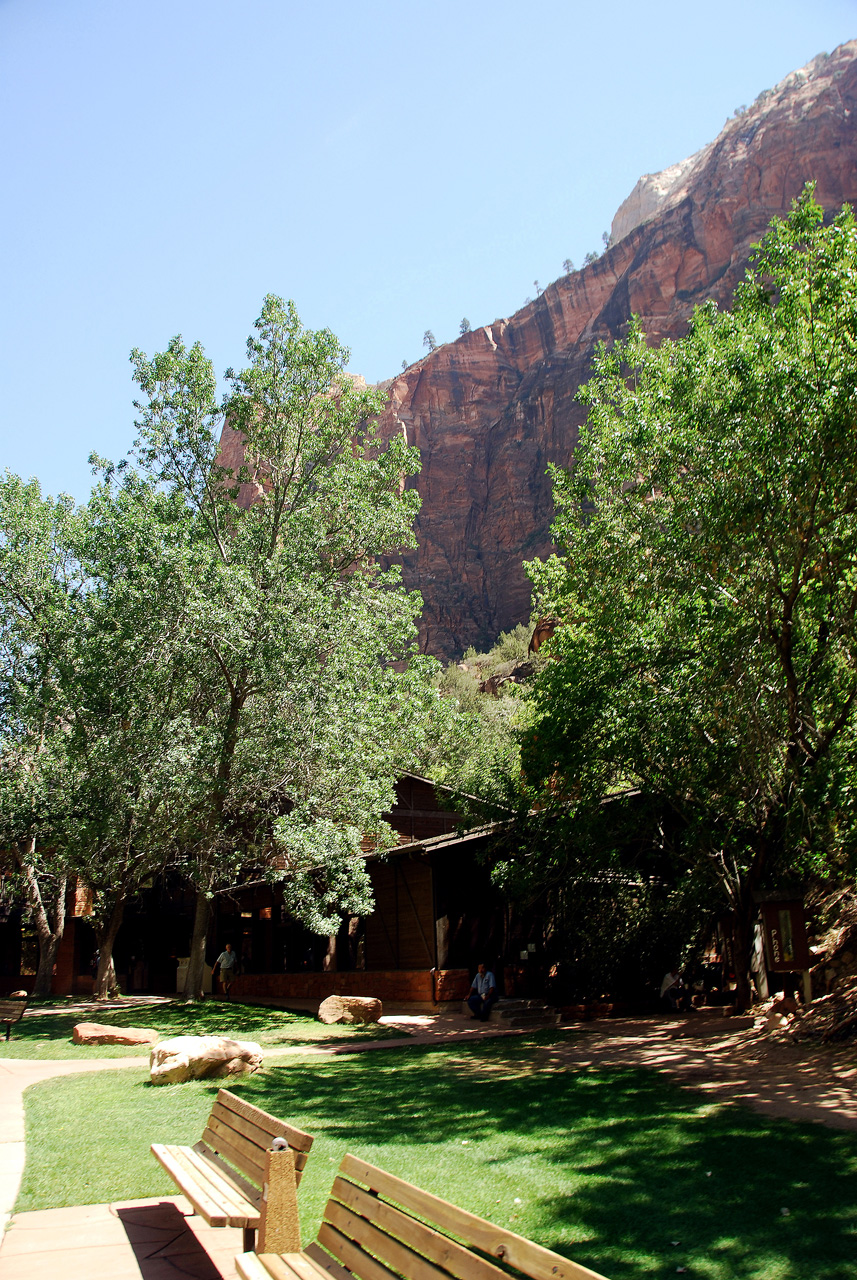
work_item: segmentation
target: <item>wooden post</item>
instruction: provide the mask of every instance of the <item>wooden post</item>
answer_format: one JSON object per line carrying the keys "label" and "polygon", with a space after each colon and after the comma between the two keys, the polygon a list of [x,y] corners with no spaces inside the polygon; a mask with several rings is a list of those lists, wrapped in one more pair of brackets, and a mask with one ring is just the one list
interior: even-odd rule
{"label": "wooden post", "polygon": [[294,1154],[289,1148],[278,1151],[268,1150],[265,1154],[265,1167],[257,1247],[256,1253],[283,1253],[300,1252],[301,1245],[294,1160]]}
{"label": "wooden post", "polygon": [[807,969],[802,972],[803,985],[804,1003],[807,1007],[812,1001],[812,983],[810,971]]}

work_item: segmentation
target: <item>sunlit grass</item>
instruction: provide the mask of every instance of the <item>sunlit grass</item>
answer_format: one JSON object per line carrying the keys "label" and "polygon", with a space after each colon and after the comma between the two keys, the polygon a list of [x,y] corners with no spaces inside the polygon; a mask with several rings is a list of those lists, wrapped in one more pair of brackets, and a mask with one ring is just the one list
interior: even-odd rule
{"label": "sunlit grass", "polygon": [[[544,1051],[557,1032],[523,1041],[496,1041],[427,1050],[415,1047],[276,1065],[232,1085],[243,1096],[317,1135],[300,1193],[304,1238],[314,1237],[337,1163],[347,1150],[615,1278],[675,1275],[678,1265],[707,1280],[846,1280],[854,1276],[857,1251],[857,1135],[762,1117],[736,1105],[712,1103],[650,1071],[564,1069]],[[150,1141],[193,1142],[198,1138],[217,1086],[212,1082],[154,1088],[141,1071],[126,1070],[45,1082],[27,1093],[28,1159],[19,1209],[173,1193],[173,1187],[147,1151]]]}
{"label": "sunlit grass", "polygon": [[209,998],[197,1004],[187,1004],[181,1001],[148,1005],[134,1004],[125,1009],[112,1007],[94,1011],[25,1012],[24,1019],[13,1025],[11,1041],[0,1040],[0,1058],[53,1059],[84,1059],[148,1055],[148,1046],[77,1046],[72,1043],[73,1026],[81,1022],[96,1022],[116,1026],[154,1028],[162,1039],[179,1035],[223,1035],[256,1042],[271,1053],[295,1045],[351,1039],[394,1038],[405,1033],[378,1024],[326,1026],[308,1014]]}

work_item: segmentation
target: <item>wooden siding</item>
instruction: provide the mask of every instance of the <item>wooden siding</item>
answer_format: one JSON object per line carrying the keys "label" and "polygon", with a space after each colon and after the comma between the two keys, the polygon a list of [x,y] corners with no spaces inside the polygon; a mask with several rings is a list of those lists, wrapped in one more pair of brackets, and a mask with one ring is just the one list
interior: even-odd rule
{"label": "wooden siding", "polygon": [[375,898],[375,910],[366,920],[365,949],[366,970],[403,969],[426,969],[435,966],[435,922],[434,918],[432,869],[429,860],[411,858],[406,855],[372,863],[370,870]]}

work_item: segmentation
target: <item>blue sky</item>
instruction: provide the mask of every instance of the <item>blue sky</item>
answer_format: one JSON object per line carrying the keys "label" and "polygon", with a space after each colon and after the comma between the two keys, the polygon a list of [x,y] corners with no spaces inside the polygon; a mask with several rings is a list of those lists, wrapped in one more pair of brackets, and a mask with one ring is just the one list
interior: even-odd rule
{"label": "blue sky", "polygon": [[475,326],[514,312],[532,292],[599,245],[617,207],[640,176],[680,160],[713,138],[734,110],[819,53],[857,35],[857,0],[641,5],[620,0],[601,6],[547,0],[479,5],[381,0],[230,0],[0,0],[3,297],[0,319],[1,467],[40,478],[45,490],[85,497],[92,480],[85,460],[92,450],[119,459],[134,437],[129,350],[161,350],[174,333],[202,341],[219,370],[242,361],[246,337],[267,291],[293,298],[306,325],[331,327],[352,350],[351,369],[377,382],[420,356],[427,327],[442,341],[454,338],[463,315]]}

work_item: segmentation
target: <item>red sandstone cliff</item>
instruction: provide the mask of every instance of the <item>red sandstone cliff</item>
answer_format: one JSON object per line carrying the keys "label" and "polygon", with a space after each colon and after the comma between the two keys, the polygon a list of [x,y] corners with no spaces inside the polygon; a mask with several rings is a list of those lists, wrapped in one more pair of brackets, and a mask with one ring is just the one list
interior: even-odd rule
{"label": "red sandstone cliff", "polygon": [[421,641],[428,651],[448,657],[472,643],[479,645],[529,617],[530,597],[521,561],[546,552],[552,512],[547,463],[568,464],[583,415],[573,397],[587,374],[595,343],[621,335],[633,311],[654,340],[681,335],[694,305],[710,297],[727,306],[751,251],[773,216],[785,214],[807,180],[816,180],[818,201],[830,210],[857,199],[857,40],[817,59],[761,95],[747,113],[728,122],[716,140],[694,156],[660,174],[642,178],[613,220],[613,245],[595,264],[555,282],[525,309],[446,344],[386,384],[391,398],[382,422],[387,432],[402,431],[421,450],[419,548],[403,560],[407,585],[421,589],[425,602]]}

